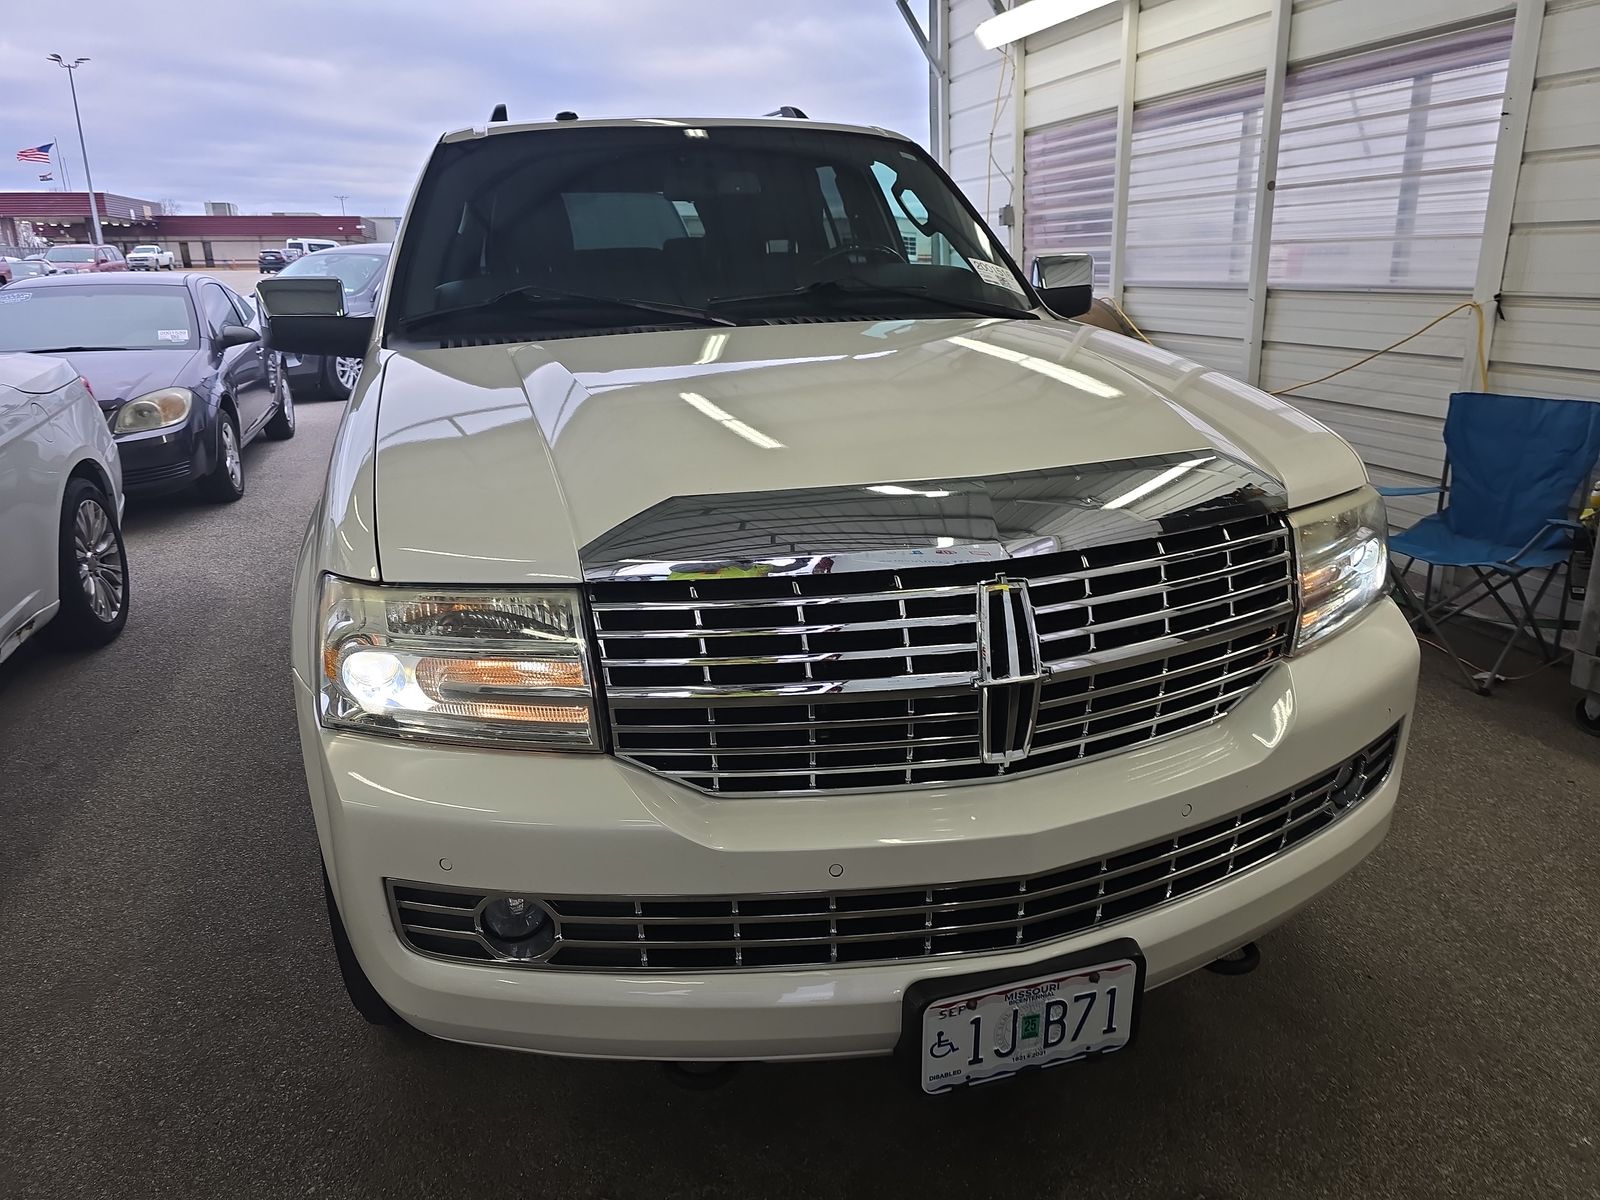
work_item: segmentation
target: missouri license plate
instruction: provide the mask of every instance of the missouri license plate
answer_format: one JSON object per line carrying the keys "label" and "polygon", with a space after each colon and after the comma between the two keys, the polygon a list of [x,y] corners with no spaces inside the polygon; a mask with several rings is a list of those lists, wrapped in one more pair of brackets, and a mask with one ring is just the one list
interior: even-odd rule
{"label": "missouri license plate", "polygon": [[[939,983],[963,990],[916,998],[916,1012],[909,1011],[904,1048],[915,1029],[921,1088],[931,1094],[962,1085],[994,1081],[1028,1069],[1055,1066],[1091,1055],[1121,1050],[1133,1037],[1144,966],[1136,946],[1128,942],[1028,969],[1027,975],[994,973]],[[928,983],[911,990],[930,989]],[[1118,952],[1132,946],[1132,954]]]}

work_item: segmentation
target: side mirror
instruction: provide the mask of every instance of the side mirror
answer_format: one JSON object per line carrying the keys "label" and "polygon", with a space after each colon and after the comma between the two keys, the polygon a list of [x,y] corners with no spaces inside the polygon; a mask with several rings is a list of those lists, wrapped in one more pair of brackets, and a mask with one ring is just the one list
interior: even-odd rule
{"label": "side mirror", "polygon": [[270,350],[305,355],[328,355],[340,357],[364,357],[374,329],[373,317],[352,317],[345,314],[343,284],[335,277],[273,277],[257,284],[267,345]]}
{"label": "side mirror", "polygon": [[234,324],[223,326],[215,340],[216,347],[224,350],[234,347],[260,341],[260,334],[250,327]]}
{"label": "side mirror", "polygon": [[1090,311],[1093,300],[1094,259],[1092,255],[1085,253],[1039,256],[1033,262],[1033,283],[1046,307],[1057,316],[1070,319]]}

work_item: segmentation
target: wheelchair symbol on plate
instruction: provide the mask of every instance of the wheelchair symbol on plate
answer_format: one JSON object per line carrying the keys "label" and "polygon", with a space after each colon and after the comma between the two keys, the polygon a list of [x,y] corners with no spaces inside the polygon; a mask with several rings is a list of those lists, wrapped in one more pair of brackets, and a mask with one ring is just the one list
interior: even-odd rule
{"label": "wheelchair symbol on plate", "polygon": [[928,1052],[931,1057],[941,1058],[957,1051],[959,1047],[947,1037],[944,1031],[940,1030],[935,1041]]}

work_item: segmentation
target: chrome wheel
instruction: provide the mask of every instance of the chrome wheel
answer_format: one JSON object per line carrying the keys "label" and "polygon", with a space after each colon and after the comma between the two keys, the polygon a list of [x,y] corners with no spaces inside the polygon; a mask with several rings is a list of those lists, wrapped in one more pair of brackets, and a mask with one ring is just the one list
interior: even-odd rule
{"label": "chrome wheel", "polygon": [[280,373],[278,381],[278,388],[280,399],[279,415],[284,426],[292,433],[295,423],[295,413],[293,396],[287,376]]}
{"label": "chrome wheel", "polygon": [[231,422],[224,417],[221,432],[224,466],[230,481],[236,490],[242,487],[242,460],[237,435]]}
{"label": "chrome wheel", "polygon": [[336,357],[334,365],[335,376],[339,384],[346,392],[353,393],[361,375],[363,360],[357,357]]}
{"label": "chrome wheel", "polygon": [[99,501],[86,499],[79,503],[73,519],[73,548],[81,587],[91,609],[99,620],[106,623],[114,622],[123,608],[125,575],[123,559],[111,520]]}

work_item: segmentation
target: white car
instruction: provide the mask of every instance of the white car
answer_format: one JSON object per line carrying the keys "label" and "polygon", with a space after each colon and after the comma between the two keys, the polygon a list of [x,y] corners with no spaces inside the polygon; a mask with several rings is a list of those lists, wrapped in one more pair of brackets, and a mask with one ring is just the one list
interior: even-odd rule
{"label": "white car", "polygon": [[88,387],[65,360],[29,354],[0,354],[0,577],[0,662],[36,633],[67,648],[108,644],[123,630],[128,614],[128,579],[121,533],[122,475],[114,440]]}
{"label": "white car", "polygon": [[175,266],[175,259],[172,252],[156,245],[135,245],[127,255],[127,263],[129,271],[150,270],[172,270]]}
{"label": "white car", "polygon": [[[367,356],[300,559],[293,598],[293,666],[302,744],[343,978],[359,1011],[452,1040],[547,1053],[693,1062],[892,1054],[927,1092],[1122,1048],[1136,1029],[1141,993],[1247,947],[1357,866],[1383,840],[1398,793],[1419,661],[1415,638],[1386,592],[1386,518],[1358,458],[1340,438],[1279,400],[1159,349],[1069,320],[1090,304],[1086,258],[1045,259],[1037,292],[939,167],[911,141],[878,131],[780,119],[499,124],[444,136],[423,173],[374,318],[343,316],[337,281],[294,279],[259,285],[279,349]],[[903,222],[928,241],[908,257]]]}
{"label": "white car", "polygon": [[284,250],[285,259],[291,262],[305,255],[324,250],[337,248],[340,244],[336,240],[302,237],[286,239]]}

